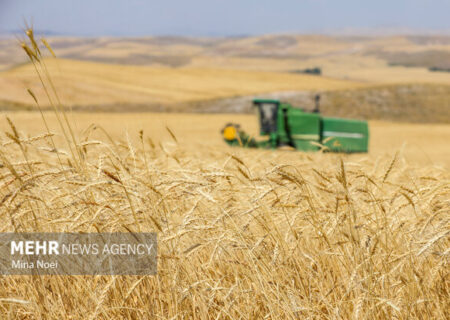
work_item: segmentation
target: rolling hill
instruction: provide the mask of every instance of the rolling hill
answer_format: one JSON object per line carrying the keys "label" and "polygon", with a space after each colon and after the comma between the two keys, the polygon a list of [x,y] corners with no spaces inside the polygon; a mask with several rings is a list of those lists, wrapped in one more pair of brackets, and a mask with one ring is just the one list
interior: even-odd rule
{"label": "rolling hill", "polygon": [[[195,67],[173,68],[162,66],[133,66],[113,65],[72,60],[51,60],[46,61],[47,68],[65,104],[72,107],[97,106],[116,104],[147,104],[151,105],[160,104],[175,104],[276,91],[299,91],[349,89],[362,86],[357,82],[298,74],[226,69],[208,67]],[[33,91],[45,107],[46,98],[32,64],[25,64],[2,73],[0,79],[0,99],[25,104],[32,104],[33,100],[23,88],[29,88]]]}
{"label": "rolling hill", "polygon": [[[269,95],[283,97],[304,97],[318,92],[325,93],[324,108],[331,116],[350,111],[356,116],[367,118],[412,121],[450,122],[449,110],[450,72],[430,72],[429,67],[443,68],[450,63],[450,36],[397,36],[381,37],[305,35],[267,35],[257,37],[213,38],[169,37],[127,38],[86,38],[52,37],[48,39],[59,59],[47,59],[46,63],[64,104],[76,110],[95,111],[158,111],[209,112],[247,112],[249,106],[232,105],[236,100],[247,101],[256,95]],[[32,65],[28,63],[16,40],[4,39],[0,41],[0,101],[0,110],[34,109],[34,102],[25,89],[30,87],[45,109],[48,103]],[[298,70],[321,67],[322,77],[298,73]]]}

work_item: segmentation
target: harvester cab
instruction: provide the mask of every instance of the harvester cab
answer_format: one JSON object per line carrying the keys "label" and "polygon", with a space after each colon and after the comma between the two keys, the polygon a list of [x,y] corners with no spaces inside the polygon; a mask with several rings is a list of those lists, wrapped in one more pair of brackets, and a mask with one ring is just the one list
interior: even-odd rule
{"label": "harvester cab", "polygon": [[260,136],[269,136],[269,145],[273,148],[277,147],[278,132],[278,120],[280,105],[280,101],[276,100],[255,99],[253,102],[254,107],[256,107],[258,117],[260,126]]}
{"label": "harvester cab", "polygon": [[255,139],[244,132],[238,124],[228,123],[222,131],[225,141],[230,145],[234,146],[268,148],[275,148],[283,146],[290,146],[298,150],[307,151],[314,151],[322,149],[334,152],[367,152],[368,148],[368,140],[369,134],[367,121],[322,117],[319,112],[319,104],[320,96],[317,95],[315,99],[315,109],[311,112],[307,112],[302,109],[293,107],[289,104],[277,100],[267,99],[257,99],[253,100],[253,104],[256,108],[259,121],[261,139]]}
{"label": "harvester cab", "polygon": [[257,112],[259,117],[261,135],[269,134],[277,131],[277,122],[278,110],[280,103],[278,100],[254,100],[253,102],[255,107],[257,108]]}

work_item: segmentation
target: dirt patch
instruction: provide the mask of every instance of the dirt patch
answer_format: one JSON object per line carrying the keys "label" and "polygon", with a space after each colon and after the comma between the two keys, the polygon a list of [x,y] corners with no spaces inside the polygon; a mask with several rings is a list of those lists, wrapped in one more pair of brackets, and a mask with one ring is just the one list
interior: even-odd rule
{"label": "dirt patch", "polygon": [[284,48],[296,45],[298,42],[296,38],[292,36],[274,36],[276,37],[272,37],[264,38],[256,42],[257,45],[265,47],[274,48]]}
{"label": "dirt patch", "polygon": [[133,53],[124,57],[90,56],[85,56],[77,54],[69,54],[64,56],[64,58],[73,59],[84,61],[91,61],[95,62],[115,64],[130,65],[149,65],[156,64],[168,66],[173,67],[180,67],[189,64],[191,61],[191,57],[184,55],[157,55],[147,54]]}
{"label": "dirt patch", "polygon": [[[382,86],[371,88],[325,92],[321,93],[321,111],[324,116],[383,120],[422,123],[450,123],[450,86],[440,85],[417,85]],[[275,93],[225,99],[214,101],[204,101],[195,103],[187,109],[197,112],[224,113],[249,113],[253,112],[251,101],[256,97],[275,98],[306,110],[312,110],[314,106],[314,98],[317,92],[280,92]]]}
{"label": "dirt patch", "polygon": [[444,68],[450,68],[450,52],[446,51],[433,50],[424,51],[411,53],[401,52],[379,52],[374,55],[385,60],[391,65],[403,66],[410,67],[424,67],[429,68],[433,67]]}

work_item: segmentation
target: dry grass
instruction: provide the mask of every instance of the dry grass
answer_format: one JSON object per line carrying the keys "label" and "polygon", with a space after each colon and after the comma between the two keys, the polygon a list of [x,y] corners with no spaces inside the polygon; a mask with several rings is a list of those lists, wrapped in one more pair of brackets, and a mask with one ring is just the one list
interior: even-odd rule
{"label": "dry grass", "polygon": [[[448,318],[449,294],[448,266],[450,177],[447,169],[434,165],[420,166],[406,162],[403,151],[379,158],[372,154],[359,156],[262,150],[231,149],[217,144],[199,144],[197,148],[184,144],[183,132],[189,132],[188,122],[180,129],[171,127],[173,133],[148,134],[145,127],[134,127],[132,136],[113,138],[99,126],[90,126],[81,132],[54,101],[56,122],[42,114],[45,125],[39,134],[28,135],[27,123],[7,119],[8,127],[0,142],[0,231],[96,232],[101,231],[158,231],[158,272],[157,276],[47,276],[41,277],[19,276],[0,277],[0,313],[4,319],[178,319],[187,318],[210,319],[259,319],[338,318],[371,319]],[[50,98],[55,95],[50,83]],[[442,126],[443,133],[449,126]]]}

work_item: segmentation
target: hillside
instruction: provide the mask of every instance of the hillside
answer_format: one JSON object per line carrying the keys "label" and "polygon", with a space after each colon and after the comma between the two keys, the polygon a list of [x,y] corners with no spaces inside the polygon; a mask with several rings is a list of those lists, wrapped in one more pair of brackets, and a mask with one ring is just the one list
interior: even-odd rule
{"label": "hillside", "polygon": [[[277,71],[289,71],[306,65],[311,67],[315,65],[323,68],[326,75],[330,72],[330,67],[339,65],[343,67],[349,66],[355,70],[384,67],[389,68],[393,65],[422,68],[435,67],[444,67],[449,65],[450,45],[450,36],[390,36],[382,37],[306,35],[265,35],[252,37],[206,38],[177,37],[116,38],[110,37],[88,38],[60,37],[50,37],[48,40],[58,57],[68,59],[130,65],[163,65],[171,67],[194,66],[217,66],[229,68],[268,70]],[[26,57],[22,53],[16,39],[0,39],[0,68],[6,69],[26,61]],[[352,77],[352,71],[349,75],[341,74],[336,77]],[[394,68],[393,70],[408,71]]]}
{"label": "hillside", "polygon": [[[301,74],[266,72],[199,67],[172,68],[161,66],[134,66],[112,65],[71,60],[59,60],[49,59],[46,64],[61,97],[64,103],[68,106],[83,108],[95,106],[146,104],[151,105],[173,104],[261,93],[275,91],[299,91],[347,89],[362,86],[356,82]],[[23,88],[30,88],[45,107],[47,100],[40,84],[39,79],[32,64],[26,64],[3,72],[0,77],[0,100],[7,101],[13,101],[24,105],[33,103],[32,99]]]}
{"label": "hillside", "polygon": [[[351,89],[326,91],[321,91],[321,113],[326,116],[344,117],[409,122],[429,122],[450,123],[450,86],[446,85],[415,83],[389,84],[356,87]],[[182,110],[212,113],[219,113],[223,110],[236,113],[253,113],[252,100],[258,95],[252,95],[223,99],[196,102],[184,106]],[[315,104],[314,99],[316,92],[312,91],[294,92],[275,92],[264,94],[264,97],[282,100],[307,110],[312,110]]]}
{"label": "hillside", "polygon": [[[383,37],[300,35],[267,35],[255,37],[217,38],[163,37],[131,38],[83,38],[53,37],[48,39],[59,59],[47,59],[47,65],[64,104],[76,110],[95,111],[172,111],[195,112],[249,112],[249,99],[255,96],[293,97],[307,107],[311,100],[303,99],[321,91],[324,96],[324,109],[331,115],[350,114],[357,117],[391,120],[437,122],[450,122],[449,110],[450,72],[429,72],[430,67],[443,68],[450,63],[450,36],[395,36]],[[32,88],[44,108],[49,105],[33,68],[27,61],[16,40],[5,39],[0,41],[0,85],[0,110],[29,110],[34,108],[34,103],[25,88]],[[313,67],[321,68],[322,76],[307,75],[298,72]]]}

